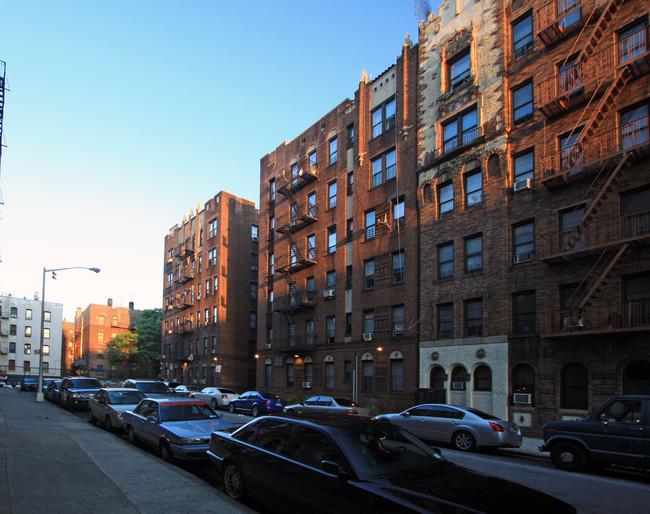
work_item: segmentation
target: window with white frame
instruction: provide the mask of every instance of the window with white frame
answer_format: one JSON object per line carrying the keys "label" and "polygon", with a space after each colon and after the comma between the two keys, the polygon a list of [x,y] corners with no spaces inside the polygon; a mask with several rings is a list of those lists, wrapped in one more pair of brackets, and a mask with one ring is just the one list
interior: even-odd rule
{"label": "window with white frame", "polygon": [[533,117],[533,86],[532,81],[513,90],[513,116],[515,124],[527,121]]}
{"label": "window with white frame", "polygon": [[328,244],[328,252],[329,254],[337,252],[336,251],[337,247],[336,230],[336,226],[332,226],[328,228],[327,236]]}
{"label": "window with white frame", "polygon": [[405,226],[405,205],[404,196],[396,199],[392,202],[393,212],[393,229],[396,230]]}
{"label": "window with white frame", "polygon": [[380,135],[386,131],[394,127],[395,123],[396,107],[396,102],[395,98],[391,98],[380,106],[373,110],[371,115],[372,121],[372,139]]}
{"label": "window with white frame", "polygon": [[468,144],[477,139],[478,135],[478,113],[476,108],[466,112],[447,122],[442,125],[443,139],[443,145],[442,152],[446,153],[460,146]]}
{"label": "window with white frame", "polygon": [[216,265],[217,261],[217,252],[216,248],[213,248],[209,250],[208,259],[208,266],[212,266]]}
{"label": "window with white frame", "polygon": [[375,285],[375,263],[374,259],[364,261],[364,289],[368,290],[369,289],[374,289]]}
{"label": "window with white frame", "polygon": [[447,182],[438,186],[439,215],[453,212],[454,207],[453,182]]}
{"label": "window with white frame", "polygon": [[375,329],[375,315],[373,310],[368,310],[363,312],[363,333],[374,333]]}
{"label": "window with white frame", "polygon": [[478,271],[483,269],[482,235],[479,235],[470,237],[465,240],[466,270],[468,272]]}
{"label": "window with white frame", "polygon": [[465,175],[465,185],[466,207],[470,207],[482,204],[482,172],[479,170]]}
{"label": "window with white frame", "polygon": [[215,237],[218,233],[218,221],[219,220],[215,219],[209,222],[209,238]]}
{"label": "window with white frame", "polygon": [[338,158],[338,139],[339,138],[335,137],[334,138],[330,140],[328,144],[329,150],[329,164],[331,165],[337,162]]}
{"label": "window with white frame", "polygon": [[337,201],[337,182],[336,180],[334,181],[329,183],[328,186],[328,209],[332,209],[332,208],[336,207]]}
{"label": "window with white frame", "polygon": [[471,62],[470,51],[468,50],[450,60],[447,65],[448,77],[448,91],[451,91],[465,82],[471,75]]}
{"label": "window with white frame", "polygon": [[366,212],[364,216],[365,220],[365,236],[366,240],[374,238],[376,234],[376,214],[374,209]]}
{"label": "window with white frame", "polygon": [[518,155],[513,158],[513,168],[514,182],[516,182],[528,179],[532,180],[534,177],[534,151],[530,150]]}

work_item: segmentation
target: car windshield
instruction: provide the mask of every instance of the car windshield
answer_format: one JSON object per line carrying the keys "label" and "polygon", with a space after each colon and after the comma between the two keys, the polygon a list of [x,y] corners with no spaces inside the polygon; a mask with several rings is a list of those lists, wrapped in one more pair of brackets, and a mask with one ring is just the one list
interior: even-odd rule
{"label": "car windshield", "polygon": [[144,396],[138,391],[109,391],[108,394],[109,399],[112,404],[137,404]]}
{"label": "car windshield", "polygon": [[436,464],[444,459],[418,439],[399,427],[375,427],[341,432],[335,435],[353,467],[363,474],[374,476],[380,476]]}
{"label": "car windshield", "polygon": [[102,387],[101,383],[95,379],[79,379],[73,381],[73,387],[80,389],[98,389]]}
{"label": "car windshield", "polygon": [[336,398],[334,398],[335,402],[340,406],[347,407],[357,407],[356,403],[355,403],[348,399]]}
{"label": "car windshield", "polygon": [[192,403],[186,402],[181,403],[175,403],[161,404],[161,421],[163,422],[199,420],[212,419],[217,419],[219,416],[203,402],[196,402]]}
{"label": "car windshield", "polygon": [[137,383],[136,388],[140,391],[147,393],[170,393],[169,389],[161,382],[149,382],[145,383]]}
{"label": "car windshield", "polygon": [[36,383],[38,382],[38,378],[25,378],[23,379],[24,383]]}
{"label": "car windshield", "polygon": [[268,399],[275,399],[275,400],[279,399],[279,396],[273,393],[265,392],[261,392],[259,393],[263,398]]}
{"label": "car windshield", "polygon": [[218,391],[219,392],[222,394],[237,394],[234,390],[223,388],[219,388]]}
{"label": "car windshield", "polygon": [[467,411],[483,419],[488,420],[499,420],[501,419],[491,414],[472,408],[466,408]]}

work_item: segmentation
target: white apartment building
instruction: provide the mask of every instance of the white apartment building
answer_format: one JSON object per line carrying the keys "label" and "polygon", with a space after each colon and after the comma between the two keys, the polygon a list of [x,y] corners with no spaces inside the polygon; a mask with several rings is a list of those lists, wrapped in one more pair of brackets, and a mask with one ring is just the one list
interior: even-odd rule
{"label": "white apartment building", "polygon": [[[21,376],[25,375],[38,376],[39,372],[41,317],[41,303],[36,296],[33,300],[9,296],[0,296],[0,375]],[[45,302],[44,309],[43,354],[43,376],[61,376],[63,359],[62,354],[62,334],[63,304],[49,302]]]}

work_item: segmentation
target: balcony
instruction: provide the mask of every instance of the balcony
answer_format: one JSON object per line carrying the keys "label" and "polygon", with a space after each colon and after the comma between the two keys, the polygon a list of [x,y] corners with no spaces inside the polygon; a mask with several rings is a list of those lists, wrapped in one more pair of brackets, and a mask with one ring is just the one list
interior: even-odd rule
{"label": "balcony", "polygon": [[540,259],[548,263],[565,262],[574,258],[599,252],[606,248],[632,242],[646,246],[650,246],[650,209],[626,215],[622,215],[599,221],[593,221],[581,229],[577,227],[546,234],[540,236],[541,242]]}
{"label": "balcony", "polygon": [[562,310],[540,313],[541,329],[541,336],[547,338],[553,337],[582,336],[589,336],[599,334],[610,334],[636,332],[650,332],[650,300],[625,302],[616,305],[596,306],[586,306],[580,310]]}
{"label": "balcony", "polygon": [[[584,26],[588,19],[593,7],[593,0],[552,0],[541,7],[537,12],[535,18],[537,22],[536,30],[538,38],[548,47],[553,45]],[[596,15],[591,19],[597,19]]]}
{"label": "balcony", "polygon": [[483,127],[477,127],[460,133],[454,138],[448,140],[430,154],[432,155],[427,160],[431,159],[431,164],[434,165],[458,155],[471,148],[485,141],[484,131]]}
{"label": "balcony", "polygon": [[184,284],[188,282],[189,282],[195,278],[195,274],[192,272],[183,272],[175,281],[175,283],[180,284]]}
{"label": "balcony", "polygon": [[281,194],[285,196],[290,196],[297,191],[304,187],[308,184],[318,179],[318,164],[306,164],[306,166],[299,168],[297,174],[287,179],[286,183],[281,186],[277,189],[277,193]]}
{"label": "balcony", "polygon": [[297,232],[303,228],[310,225],[318,220],[316,216],[316,209],[312,208],[309,212],[305,214],[299,213],[293,216],[290,222],[283,225],[276,229],[277,232],[283,234],[288,235]]}
{"label": "balcony", "polygon": [[316,305],[313,299],[314,294],[304,294],[297,293],[294,295],[289,295],[275,299],[273,309],[277,312],[286,312],[291,313],[305,309],[313,309]]}

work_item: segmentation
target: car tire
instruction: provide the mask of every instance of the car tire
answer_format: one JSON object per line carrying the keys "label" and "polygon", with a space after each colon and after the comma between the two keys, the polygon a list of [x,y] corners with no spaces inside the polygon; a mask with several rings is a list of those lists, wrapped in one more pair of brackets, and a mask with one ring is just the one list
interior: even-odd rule
{"label": "car tire", "polygon": [[212,398],[211,401],[211,408],[214,410],[218,410],[218,403],[216,399],[214,398]]}
{"label": "car tire", "polygon": [[98,420],[94,415],[91,409],[89,416],[89,420],[91,424],[96,425],[98,421]]}
{"label": "car tire", "polygon": [[256,405],[254,405],[251,410],[251,416],[254,417],[258,417],[260,413],[259,412],[259,407]]}
{"label": "car tire", "polygon": [[112,432],[114,431],[114,428],[111,421],[110,416],[107,415],[105,419],[105,427],[107,431]]}
{"label": "car tire", "polygon": [[131,426],[128,426],[127,430],[127,434],[129,442],[133,444],[136,444],[137,442],[137,438]]}
{"label": "car tire", "polygon": [[452,438],[452,443],[455,449],[462,451],[473,451],[476,447],[476,440],[474,436],[470,433],[464,430],[462,430],[455,433]]}
{"label": "car tire", "polygon": [[587,465],[587,457],[584,451],[577,445],[570,443],[560,443],[553,447],[550,452],[551,460],[554,465],[558,468],[567,471],[580,471],[585,469]]}
{"label": "car tire", "polygon": [[230,497],[237,500],[243,500],[246,496],[246,490],[243,475],[241,471],[237,465],[231,462],[227,462],[224,468],[223,475],[223,483],[226,491]]}
{"label": "car tire", "polygon": [[161,441],[159,445],[159,454],[162,459],[168,462],[174,461],[173,460],[173,454],[171,450],[171,448],[168,442],[166,441]]}
{"label": "car tire", "polygon": [[231,413],[235,413],[235,406],[231,403],[230,402],[228,409],[229,412]]}

